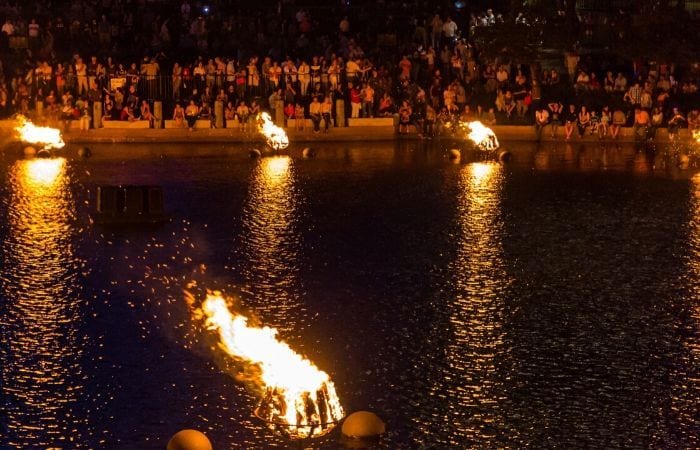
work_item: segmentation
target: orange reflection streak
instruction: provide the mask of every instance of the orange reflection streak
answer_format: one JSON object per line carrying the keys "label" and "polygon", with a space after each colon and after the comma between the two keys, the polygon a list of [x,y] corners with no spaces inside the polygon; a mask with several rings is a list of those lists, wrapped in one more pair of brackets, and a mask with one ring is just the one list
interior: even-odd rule
{"label": "orange reflection streak", "polygon": [[295,185],[293,160],[287,155],[260,159],[252,175],[249,190],[249,196],[243,211],[241,240],[241,249],[244,256],[243,271],[246,281],[246,290],[251,293],[256,302],[255,307],[266,320],[286,332],[297,332],[301,330],[293,325],[295,315],[302,313],[299,284],[301,236],[297,229],[298,217],[298,194]]}
{"label": "orange reflection streak", "polygon": [[9,232],[1,247],[6,269],[2,273],[2,296],[6,302],[0,315],[3,343],[0,350],[2,398],[9,403],[3,406],[8,434],[0,437],[0,448],[5,444],[12,448],[77,448],[76,414],[72,413],[83,386],[75,382],[83,376],[79,362],[81,348],[77,341],[76,325],[79,314],[77,291],[77,264],[73,252],[70,222],[75,213],[74,201],[70,193],[65,158],[17,161],[10,169],[9,178],[8,214]]}
{"label": "orange reflection streak", "polygon": [[[480,163],[465,165],[460,172],[457,219],[459,227],[456,258],[451,267],[454,272],[456,295],[452,303],[448,304],[450,325],[453,335],[446,348],[448,372],[457,377],[456,384],[461,387],[447,396],[448,409],[446,416],[453,420],[468,440],[483,448],[493,446],[492,424],[504,422],[497,417],[502,396],[497,364],[502,359],[503,335],[502,326],[503,302],[505,290],[509,283],[504,268],[501,240],[500,198],[503,180],[503,169],[497,163]],[[438,387],[444,391],[449,389]]]}

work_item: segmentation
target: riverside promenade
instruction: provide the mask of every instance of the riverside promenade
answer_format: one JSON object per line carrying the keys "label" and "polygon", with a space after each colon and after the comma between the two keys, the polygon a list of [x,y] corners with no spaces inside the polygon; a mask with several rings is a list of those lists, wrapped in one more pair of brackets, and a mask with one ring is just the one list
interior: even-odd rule
{"label": "riverside promenade", "polygon": [[[63,139],[70,144],[109,143],[248,143],[262,142],[263,138],[259,132],[253,131],[244,132],[236,128],[209,128],[199,121],[197,128],[191,131],[181,128],[171,128],[166,120],[166,128],[156,129],[147,128],[147,121],[129,122],[115,122],[104,122],[105,127],[80,131],[77,122],[73,122],[68,130],[63,130]],[[424,139],[414,131],[410,134],[398,135],[396,126],[387,124],[386,120],[369,125],[374,119],[362,119],[361,124],[332,128],[326,133],[314,133],[308,125],[303,131],[297,130],[293,126],[285,128],[291,142],[299,143],[361,141],[418,140]],[[538,141],[537,134],[533,126],[520,126],[496,125],[491,127],[500,141]],[[541,141],[598,142],[599,137],[588,133],[581,138],[575,132],[569,141],[565,140],[564,128],[560,125],[553,139],[548,125],[541,134]],[[632,127],[621,128],[618,138],[614,140],[608,136],[602,140],[605,142],[634,142],[634,131]],[[17,123],[12,120],[0,120],[0,136],[3,140],[12,138],[13,128]],[[656,131],[655,142],[663,143],[670,141],[667,129],[661,128]],[[686,128],[679,132],[680,142],[690,142],[693,136]],[[446,134],[432,138],[438,140],[451,140],[460,139],[459,135]]]}

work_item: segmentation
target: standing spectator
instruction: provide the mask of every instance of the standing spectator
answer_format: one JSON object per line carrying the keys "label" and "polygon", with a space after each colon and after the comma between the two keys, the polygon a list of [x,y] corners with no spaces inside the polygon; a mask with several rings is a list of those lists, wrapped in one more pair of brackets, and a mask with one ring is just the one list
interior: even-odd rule
{"label": "standing spectator", "polygon": [[362,113],[363,117],[374,117],[374,112],[375,92],[369,83],[364,83],[363,88],[361,92],[362,104]]}
{"label": "standing spectator", "polygon": [[75,71],[77,78],[77,93],[79,96],[82,95],[88,91],[88,82],[87,67],[81,58],[77,58],[75,65]]}
{"label": "standing spectator", "polygon": [[349,93],[349,97],[351,108],[351,118],[360,118],[360,113],[362,101],[360,91],[353,83],[348,83]]}
{"label": "standing spectator", "polygon": [[445,44],[450,46],[451,49],[454,44],[457,36],[458,28],[457,24],[448,16],[443,24],[442,29],[445,40]]}

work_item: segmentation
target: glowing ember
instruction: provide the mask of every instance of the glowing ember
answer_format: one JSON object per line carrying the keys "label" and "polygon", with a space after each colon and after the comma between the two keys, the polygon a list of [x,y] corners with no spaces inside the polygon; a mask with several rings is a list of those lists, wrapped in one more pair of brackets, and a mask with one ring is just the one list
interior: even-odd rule
{"label": "glowing ember", "polygon": [[275,150],[279,150],[287,148],[289,144],[289,139],[284,129],[274,124],[271,119],[269,114],[266,112],[262,112],[258,118],[260,123],[259,130],[265,137],[268,145]]}
{"label": "glowing ember", "polygon": [[264,392],[264,396],[255,414],[267,422],[273,430],[280,429],[291,438],[304,438],[321,436],[329,432],[344,415],[333,384],[328,375],[319,369],[310,361],[293,351],[288,345],[277,338],[277,330],[269,327],[260,328],[249,326],[247,317],[230,311],[225,300],[219,292],[208,293],[201,308],[207,327],[218,332],[221,348],[229,355],[248,364],[255,365],[260,370],[259,380],[254,380]]}
{"label": "glowing ember", "polygon": [[21,115],[16,118],[18,123],[14,128],[19,134],[20,140],[29,144],[43,144],[45,149],[59,149],[64,147],[65,143],[61,136],[60,130],[48,127],[39,127],[35,125],[25,117]]}
{"label": "glowing ember", "polygon": [[473,121],[471,122],[460,122],[459,126],[467,131],[468,131],[467,137],[478,146],[481,150],[494,150],[498,149],[499,145],[498,139],[493,130],[487,127],[478,121]]}
{"label": "glowing ember", "polygon": [[698,129],[693,131],[693,137],[697,143],[700,143],[700,129]]}

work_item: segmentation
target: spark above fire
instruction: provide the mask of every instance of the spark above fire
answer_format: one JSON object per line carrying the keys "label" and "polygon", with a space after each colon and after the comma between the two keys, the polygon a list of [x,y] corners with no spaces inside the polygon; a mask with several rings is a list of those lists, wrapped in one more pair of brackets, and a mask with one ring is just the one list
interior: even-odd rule
{"label": "spark above fire", "polygon": [[21,141],[28,144],[43,144],[45,149],[60,149],[64,147],[65,143],[61,136],[60,130],[49,127],[42,127],[34,125],[29,119],[21,115],[19,115],[16,120],[18,122],[14,129],[19,135]]}
{"label": "spark above fire", "polygon": [[254,381],[263,393],[263,399],[254,414],[267,422],[271,429],[282,432],[291,438],[297,439],[321,436],[331,431],[342,418],[344,413],[336,393],[334,385],[327,373],[320,370],[310,361],[297,353],[277,337],[277,330],[269,327],[253,327],[248,324],[248,317],[231,311],[226,300],[220,292],[208,292],[200,308],[195,310],[195,315],[201,315],[207,328],[218,333],[219,347],[236,360],[259,369],[259,377]]}

